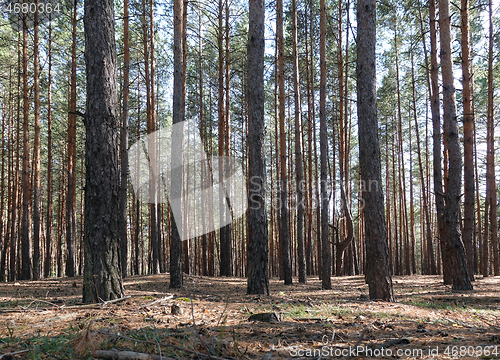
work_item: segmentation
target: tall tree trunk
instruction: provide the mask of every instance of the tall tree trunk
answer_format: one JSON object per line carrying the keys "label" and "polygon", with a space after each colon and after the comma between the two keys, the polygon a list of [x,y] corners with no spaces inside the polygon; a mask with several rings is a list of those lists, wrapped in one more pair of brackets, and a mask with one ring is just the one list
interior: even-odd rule
{"label": "tall tree trunk", "polygon": [[124,0],[123,20],[124,52],[123,77],[123,100],[121,132],[121,173],[120,196],[120,245],[121,263],[122,277],[125,278],[128,273],[128,253],[127,224],[127,188],[128,180],[127,176],[128,172],[128,129],[129,107],[129,80],[130,58],[129,35],[129,0]]}
{"label": "tall tree trunk", "polygon": [[434,187],[437,217],[438,234],[441,250],[441,258],[443,265],[443,278],[445,284],[451,284],[451,278],[448,271],[449,267],[449,252],[446,240],[444,238],[444,209],[445,205],[444,201],[443,186],[441,148],[441,143],[442,139],[441,132],[439,85],[438,73],[439,71],[437,53],[437,34],[436,5],[435,0],[429,0],[429,5],[430,47],[430,77],[428,84],[431,102],[431,112],[433,127],[433,171]]}
{"label": "tall tree trunk", "polygon": [[[230,157],[230,134],[231,130],[230,123],[230,47],[229,49],[230,41],[230,5],[229,0],[225,0],[225,5],[225,108],[224,129],[225,127],[224,136],[224,152],[226,157]],[[225,272],[228,276],[232,276],[233,272],[233,260],[232,230],[231,215],[230,211],[227,211],[225,216],[228,223],[225,227],[224,235],[225,237],[225,249],[227,261]],[[226,202],[227,206],[230,206],[230,192],[231,194],[230,182],[224,183]],[[225,168],[225,178],[229,178],[231,174],[229,166]]]}
{"label": "tall tree trunk", "polygon": [[[38,11],[35,11],[34,16],[34,86],[33,90],[34,96],[34,119],[35,123],[34,146],[33,150],[34,156],[33,162],[34,166],[33,173],[33,225],[34,229],[33,236],[33,279],[36,280],[40,279],[41,275],[40,252],[40,85],[39,78],[40,74],[39,63],[39,23]],[[38,7],[38,0],[35,0],[35,3]]]}
{"label": "tall tree trunk", "polygon": [[449,6],[449,0],[441,0],[439,4],[440,20],[439,18],[440,32],[442,80],[443,86],[443,116],[444,136],[446,140],[448,151],[448,164],[449,162],[447,185],[445,197],[444,219],[445,225],[444,240],[449,248],[450,256],[448,264],[450,267],[449,271],[452,277],[452,290],[472,290],[472,286],[467,269],[467,264],[464,246],[461,238],[460,223],[459,219],[461,184],[462,163],[458,130],[452,58],[451,49],[451,32]]}
{"label": "tall tree trunk", "polygon": [[[477,220],[477,235],[476,242],[474,248],[475,255],[474,256],[474,267],[476,273],[481,273],[480,264],[481,266],[481,253],[483,237],[482,230],[481,208],[480,203],[480,196],[479,191],[475,191],[476,210]],[[477,154],[477,135],[475,121],[473,125],[474,129],[473,137],[474,136],[473,142],[474,150],[474,161],[475,183],[475,189],[479,189],[478,163]]]}
{"label": "tall tree trunk", "polygon": [[[185,108],[184,54],[184,37],[186,36],[183,25],[184,19],[183,15],[185,8],[182,0],[174,0],[174,79],[173,114],[173,125],[184,122]],[[171,230],[170,263],[170,288],[181,288],[183,285],[182,260],[182,241],[180,235],[182,224],[179,225],[171,212],[171,219],[172,223]],[[175,168],[172,165],[171,188],[171,199],[180,199],[182,194],[182,171],[179,167]],[[182,154],[184,139],[183,133],[172,133],[172,138],[177,139],[176,143],[172,142],[172,164],[183,164],[183,154]]]}
{"label": "tall tree trunk", "polygon": [[307,100],[308,107],[307,108],[307,140],[308,146],[307,150],[308,158],[308,164],[307,168],[308,172],[308,184],[307,188],[308,190],[307,199],[308,197],[307,206],[307,233],[306,256],[307,275],[312,275],[314,271],[313,250],[313,205],[313,170],[312,135],[313,131],[312,128],[313,124],[312,109],[313,107],[311,89],[310,72],[309,68],[310,68],[308,36],[308,26],[307,22],[309,13],[306,7],[306,11],[305,22],[306,20],[305,28],[306,74]]}
{"label": "tall tree trunk", "polygon": [[288,221],[289,213],[288,209],[286,163],[287,165],[285,118],[285,86],[284,77],[285,73],[284,64],[284,45],[283,22],[283,0],[277,0],[276,7],[276,44],[278,51],[278,76],[279,98],[279,134],[280,144],[279,149],[280,159],[279,204],[279,226],[280,272],[286,285],[292,284],[291,266],[289,252],[289,236]]}
{"label": "tall tree trunk", "polygon": [[299,283],[306,283],[306,267],[304,237],[304,178],[303,159],[302,154],[303,150],[302,141],[302,116],[300,86],[298,53],[297,48],[298,44],[297,23],[297,0],[292,0],[292,12],[293,62],[294,95],[295,111],[294,115],[295,119],[295,151],[296,173],[297,210],[297,235],[296,233],[298,252],[298,263]]}
{"label": "tall tree trunk", "polygon": [[76,275],[76,85],[76,74],[77,52],[76,48],[77,34],[77,0],[74,0],[72,19],[72,53],[70,83],[70,97],[69,106],[70,112],[68,118],[68,168],[67,195],[66,199],[67,203],[66,210],[66,242],[67,250],[66,275],[72,277]]}
{"label": "tall tree trunk", "polygon": [[428,271],[430,275],[436,275],[436,264],[434,254],[432,239],[431,223],[426,184],[424,176],[424,170],[421,153],[420,133],[417,120],[416,99],[415,81],[414,64],[413,51],[411,54],[411,65],[412,87],[413,109],[413,113],[416,136],[419,168],[421,187],[423,202],[423,208],[425,219],[426,248]]}
{"label": "tall tree trunk", "polygon": [[[411,119],[409,119],[409,151],[410,161],[409,170],[410,180],[409,184],[410,190],[410,222],[409,226],[410,236],[410,274],[415,274],[416,272],[414,252],[415,248],[415,218],[413,181],[412,177],[413,173],[413,169],[412,144]],[[416,105],[416,100],[414,97],[413,101],[414,113],[415,117]],[[388,234],[390,231],[388,228]]]}
{"label": "tall tree trunk", "polygon": [[23,73],[23,158],[22,181],[22,210],[21,233],[21,251],[22,255],[21,262],[21,270],[20,279],[26,280],[31,278],[32,274],[31,252],[30,241],[30,216],[29,212],[30,208],[30,172],[29,139],[29,113],[30,107],[28,93],[28,57],[27,50],[28,42],[27,15],[23,13],[23,44],[22,51]]}
{"label": "tall tree trunk", "polygon": [[[495,174],[495,145],[494,122],[494,106],[493,95],[494,91],[493,84],[493,44],[494,38],[492,14],[492,0],[489,0],[489,37],[488,60],[488,93],[487,116],[487,166],[486,183],[487,181],[486,195],[489,200],[489,229],[487,225],[487,215],[485,215],[485,232],[489,232],[491,239],[493,267],[494,276],[500,275],[499,263],[498,242],[498,230],[496,185]],[[485,242],[484,251],[488,251],[488,237],[485,237]],[[488,261],[485,261],[484,267],[488,267]]]}
{"label": "tall tree trunk", "polygon": [[[0,250],[0,281],[5,281],[6,261],[6,256],[8,249],[9,242],[8,231],[8,224],[7,229],[4,234],[4,215],[5,193],[5,158],[6,148],[10,148],[7,139],[12,140],[9,133],[6,134],[6,118],[11,117],[11,103],[12,95],[11,82],[12,70],[9,69],[9,83],[8,87],[9,91],[8,99],[3,101],[2,116],[2,123],[1,134],[2,138],[0,143],[2,147],[1,156],[0,185],[0,235],[2,239]],[[9,191],[10,187],[10,180],[7,183],[7,188],[8,204],[10,201],[10,195]],[[9,216],[8,212],[9,206],[7,206],[7,225]],[[7,126],[10,128],[10,120],[9,118]],[[8,162],[10,162],[10,154],[7,154],[8,158]],[[7,172],[9,173],[10,168],[7,164]],[[8,176],[10,179],[10,174]]]}
{"label": "tall tree trunk", "polygon": [[117,64],[115,38],[113,0],[85,0],[84,8],[86,76],[87,80],[87,106],[85,118],[86,134],[86,174],[84,244],[85,254],[83,290],[83,302],[98,302],[123,297],[123,288],[120,265],[120,239],[118,229],[120,223],[119,202],[120,175],[119,168],[119,120],[117,115],[118,105],[116,84]]}
{"label": "tall tree trunk", "polygon": [[[157,229],[157,191],[156,165],[157,161],[156,156],[156,143],[150,138],[148,142],[148,153],[150,158],[149,181],[149,229],[150,251],[152,256],[150,266],[150,272],[154,274],[158,273],[159,269],[158,254],[157,250],[158,246],[157,242],[158,238]],[[142,0],[142,22],[143,40],[144,62],[144,68],[146,91],[146,106],[147,128],[147,134],[151,134],[156,130],[156,126],[153,115],[154,103],[152,92],[152,76],[150,72],[150,44],[149,36],[154,36],[149,33],[147,13],[146,0]]]}
{"label": "tall tree trunk", "polygon": [[248,125],[248,166],[249,188],[248,232],[248,248],[247,254],[248,271],[247,294],[269,294],[268,257],[268,230],[266,204],[266,183],[264,136],[264,56],[265,43],[264,38],[265,5],[264,0],[249,0],[249,19],[247,53],[247,87]]}
{"label": "tall tree trunk", "polygon": [[327,174],[328,170],[327,166],[328,148],[326,114],[326,0],[321,0],[320,3],[320,160],[321,174],[320,178],[321,184],[321,233],[322,255],[322,289],[331,289],[331,249],[329,240],[328,221],[328,207],[329,201],[327,193]]}
{"label": "tall tree trunk", "polygon": [[[203,82],[203,49],[202,26],[202,5],[198,4],[199,8],[198,17],[198,53],[199,57],[198,61],[199,83],[199,117],[201,141],[205,149],[207,149],[206,142],[204,116],[204,106],[203,97],[204,93]],[[206,229],[208,225],[204,216],[202,216],[203,233],[202,236],[202,269],[201,274],[204,276],[208,276],[208,253],[207,255],[208,247]],[[207,162],[207,166],[202,166],[201,173],[202,188],[206,188],[210,172]],[[201,210],[204,214],[207,210],[207,200],[204,192],[202,192],[202,206]]]}
{"label": "tall tree trunk", "polygon": [[46,278],[50,276],[52,265],[52,221],[53,201],[52,197],[53,192],[52,187],[52,107],[52,31],[52,22],[49,14],[48,55],[48,81],[47,114],[47,191],[47,205],[46,226],[45,249],[44,277]]}
{"label": "tall tree trunk", "polygon": [[[224,66],[223,31],[223,0],[218,0],[218,22],[217,37],[218,59],[218,154],[219,158],[218,169],[219,173],[218,175],[219,179],[223,179],[224,173],[224,163],[223,159],[224,151],[224,124],[225,126],[224,117]],[[226,275],[224,266],[227,262],[225,249],[225,241],[226,241],[224,221],[225,212],[224,201],[221,200],[225,198],[223,186],[219,186],[219,215],[220,219],[219,232],[219,246],[220,260],[219,269],[222,276]]]}
{"label": "tall tree trunk", "polygon": [[[154,242],[155,246],[152,248],[153,252],[153,268],[156,273],[160,272],[161,273],[166,271],[162,255],[162,246],[161,227],[162,223],[161,218],[161,210],[162,206],[159,200],[162,196],[159,192],[160,186],[160,180],[159,175],[160,171],[159,162],[155,162],[156,167],[154,171],[157,175],[155,179],[156,188],[155,193],[157,200],[155,204],[155,225]],[[150,102],[150,128],[156,131],[157,127],[156,104],[157,103],[155,86],[155,68],[156,64],[155,55],[155,49],[154,8],[154,4],[153,0],[150,0],[149,5],[150,10],[149,14],[150,24],[150,39],[150,91],[151,95]],[[155,159],[160,150],[157,143],[155,144]]]}
{"label": "tall tree trunk", "polygon": [[471,71],[469,34],[469,0],[461,0],[461,27],[462,69],[462,77],[463,119],[464,143],[464,215],[463,232],[462,237],[466,252],[467,258],[468,272],[472,282],[474,280],[474,252],[475,212],[474,204],[475,200],[474,163],[473,159],[474,113],[472,99],[472,89],[473,81]]}
{"label": "tall tree trunk", "polygon": [[378,136],[375,56],[376,36],[376,0],[359,0],[357,6],[357,22],[358,26],[357,39],[357,88],[358,110],[359,151],[361,180],[364,187],[362,193],[365,237],[366,257],[366,279],[369,286],[370,299],[381,299],[387,301],[393,301],[392,279],[390,275],[388,254],[387,235],[385,224],[383,193],[381,187],[381,173],[380,152]]}

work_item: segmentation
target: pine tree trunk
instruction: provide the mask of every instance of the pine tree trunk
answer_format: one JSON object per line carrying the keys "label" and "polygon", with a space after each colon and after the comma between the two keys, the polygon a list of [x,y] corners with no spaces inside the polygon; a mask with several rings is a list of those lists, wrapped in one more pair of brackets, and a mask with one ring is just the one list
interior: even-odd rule
{"label": "pine tree trunk", "polygon": [[385,224],[383,193],[381,187],[381,175],[380,152],[378,136],[375,54],[376,38],[376,5],[375,0],[359,0],[357,6],[357,22],[358,26],[357,39],[357,89],[358,109],[359,157],[361,180],[364,186],[362,194],[364,221],[366,256],[366,277],[369,287],[370,300],[381,299],[387,301],[393,301],[393,292],[389,266],[387,235]]}
{"label": "pine tree trunk", "polygon": [[303,159],[302,154],[303,150],[302,141],[302,118],[299,71],[299,61],[297,47],[298,40],[297,29],[297,2],[294,0],[292,2],[292,25],[293,51],[294,95],[295,111],[294,115],[295,119],[295,152],[296,174],[297,209],[297,233],[296,233],[298,253],[298,263],[299,283],[306,284],[306,263],[305,256],[304,233],[304,178]]}
{"label": "pine tree trunk", "polygon": [[127,190],[128,180],[127,176],[128,172],[128,129],[129,107],[129,80],[130,58],[129,35],[129,0],[124,0],[123,21],[124,53],[123,76],[123,100],[121,132],[121,167],[120,200],[120,247],[121,263],[122,277],[125,278],[128,274],[128,253],[127,224]]}
{"label": "pine tree trunk", "polygon": [[120,224],[119,201],[120,174],[119,169],[119,129],[117,90],[117,64],[114,25],[113,0],[86,0],[84,14],[85,36],[85,52],[87,87],[87,106],[85,118],[86,136],[86,174],[84,243],[85,255],[83,290],[83,302],[97,302],[123,297],[123,290],[120,263],[120,238],[118,228]]}
{"label": "pine tree trunk", "polygon": [[329,210],[328,206],[329,204],[327,192],[327,174],[328,170],[327,166],[328,146],[326,116],[326,4],[325,0],[321,0],[320,3],[320,164],[321,172],[320,176],[321,186],[321,233],[322,255],[322,262],[321,267],[322,271],[322,289],[331,289],[331,249],[329,240],[328,217]]}
{"label": "pine tree trunk", "polygon": [[67,203],[66,208],[66,242],[67,250],[66,275],[72,277],[76,275],[76,212],[75,208],[76,204],[76,117],[76,64],[77,60],[76,56],[77,26],[77,0],[74,0],[74,4],[72,18],[72,53],[70,83],[70,100],[69,105],[70,113],[68,119],[68,168],[67,195],[66,199]]}
{"label": "pine tree trunk", "polygon": [[449,248],[449,261],[443,266],[450,266],[449,271],[452,278],[452,290],[472,290],[472,286],[467,269],[467,264],[465,251],[461,236],[459,216],[460,205],[462,162],[457,120],[454,81],[451,47],[451,32],[449,6],[449,0],[441,0],[439,6],[440,17],[439,22],[440,27],[441,61],[443,92],[443,119],[444,135],[447,144],[449,165],[445,200],[444,217],[445,227],[444,240]]}
{"label": "pine tree trunk", "polygon": [[312,107],[313,107],[311,94],[310,71],[309,49],[308,22],[309,9],[306,4],[306,9],[305,24],[304,28],[305,32],[305,46],[306,78],[307,102],[308,106],[307,109],[307,142],[308,146],[307,151],[308,156],[307,175],[308,190],[307,199],[307,232],[306,255],[306,261],[307,275],[313,275],[314,271],[313,250],[313,213],[312,209],[313,205],[313,171],[312,136],[312,128],[313,124],[312,111]]}
{"label": "pine tree trunk", "polygon": [[32,274],[31,252],[30,239],[30,216],[29,212],[30,194],[30,172],[29,139],[29,116],[30,106],[28,94],[28,57],[27,52],[28,42],[27,15],[23,13],[23,44],[22,51],[23,73],[23,157],[22,180],[22,209],[21,232],[21,270],[20,279],[27,280],[31,278]]}
{"label": "pine tree trunk", "polygon": [[[230,51],[229,47],[230,43],[230,7],[229,9],[230,4],[229,0],[225,0],[225,5],[225,96],[225,108],[224,129],[225,127],[224,136],[224,152],[226,157],[230,157],[230,134],[231,133],[230,120]],[[225,271],[227,276],[232,276],[233,272],[233,263],[234,259],[233,256],[232,233],[231,213],[228,211],[225,216],[228,223],[225,227],[224,235],[225,237],[225,248],[227,263]],[[226,204],[230,206],[230,199],[229,197],[231,193],[230,182],[224,184],[226,196]],[[230,166],[225,167],[225,178],[229,178],[231,174]]]}
{"label": "pine tree trunk", "polygon": [[444,237],[444,209],[445,205],[444,201],[443,186],[441,148],[441,143],[442,139],[441,132],[439,85],[438,73],[439,71],[437,55],[437,48],[436,5],[435,0],[429,0],[430,48],[430,76],[429,89],[431,104],[431,113],[433,125],[433,171],[434,187],[437,217],[438,234],[441,250],[441,258],[443,266],[443,278],[445,284],[451,284],[451,279],[448,271],[450,258],[447,243]]}
{"label": "pine tree trunk", "polygon": [[249,188],[248,231],[248,248],[247,254],[248,271],[247,294],[269,294],[268,257],[268,230],[266,204],[266,174],[264,142],[264,53],[265,46],[264,37],[265,5],[263,0],[249,0],[249,19],[247,53],[247,87],[248,125],[248,166]]}
{"label": "pine tree trunk", "polygon": [[[184,59],[183,40],[185,36],[183,24],[184,20],[183,14],[185,9],[182,0],[174,0],[174,82],[173,105],[173,123],[178,124],[184,122],[185,102]],[[171,229],[170,264],[170,288],[181,288],[183,285],[182,260],[182,248],[183,246],[180,235],[182,224],[179,225],[171,212],[171,220],[172,224]],[[172,134],[172,139],[179,139],[176,143],[172,142],[172,164],[182,164],[183,158],[184,137],[182,129],[177,133]],[[172,166],[171,184],[171,199],[180,199],[182,195],[182,168]]]}
{"label": "pine tree trunk", "polygon": [[279,198],[278,202],[279,216],[279,241],[280,251],[279,255],[280,261],[280,273],[286,286],[292,284],[291,266],[289,252],[289,235],[288,220],[289,214],[287,192],[287,177],[286,173],[287,165],[286,139],[285,120],[285,85],[284,78],[285,74],[284,63],[284,46],[283,23],[283,0],[277,0],[276,7],[276,44],[278,51],[278,76],[279,98],[279,143],[280,165]]}
{"label": "pine tree trunk", "polygon": [[[206,144],[204,114],[204,106],[203,97],[204,93],[203,82],[203,49],[202,26],[202,9],[201,4],[199,4],[198,21],[198,53],[199,57],[198,61],[199,83],[199,116],[201,140],[204,146],[206,152]],[[207,225],[205,221],[206,220],[204,216],[202,216],[203,225],[202,246],[202,255],[201,253],[202,261],[201,267],[202,269],[201,274],[204,276],[208,276],[208,240],[206,232]],[[207,166],[202,166],[201,173],[202,188],[206,188],[210,173],[207,161]],[[202,192],[202,206],[201,210],[204,214],[207,210],[207,200],[204,192]]]}
{"label": "pine tree trunk", "polygon": [[[39,38],[38,23],[39,19],[37,10],[34,15],[34,86],[33,90],[34,96],[34,119],[35,123],[34,146],[33,150],[34,156],[33,162],[34,166],[33,173],[33,226],[34,230],[33,237],[33,279],[36,280],[40,279],[41,275],[40,250],[40,86],[39,77],[40,73],[39,64]],[[38,4],[38,0],[35,0],[35,4]]]}
{"label": "pine tree trunk", "polygon": [[[8,225],[6,233],[4,233],[4,214],[5,192],[5,155],[8,144],[5,140],[6,138],[11,139],[9,135],[6,135],[6,126],[5,121],[10,111],[10,101],[6,107],[5,103],[5,99],[2,109],[2,116],[1,139],[0,143],[2,147],[1,156],[0,185],[0,235],[1,239],[0,256],[0,281],[5,281],[6,257],[9,241],[7,233],[8,233]],[[10,83],[12,70],[9,70],[9,90],[8,99],[11,99]],[[10,182],[8,182],[6,187],[10,188]],[[7,213],[7,218],[9,217]],[[7,171],[9,171],[8,167]],[[8,196],[9,194],[7,190]]]}
{"label": "pine tree trunk", "polygon": [[[487,198],[489,198],[489,233],[491,236],[491,248],[493,264],[493,270],[495,277],[500,274],[499,264],[498,241],[498,230],[496,185],[495,172],[495,155],[494,112],[494,106],[493,95],[494,91],[493,84],[493,44],[494,38],[492,14],[492,0],[489,0],[489,39],[488,62],[488,93],[487,116],[487,172],[486,176],[487,186]],[[485,244],[488,244],[488,237],[485,237]],[[488,261],[485,261],[485,266],[488,267]],[[488,228],[485,224],[485,232]],[[486,245],[484,251],[488,251]],[[485,219],[488,217],[485,214]]]}
{"label": "pine tree trunk", "polygon": [[421,153],[420,132],[418,126],[416,108],[416,98],[415,81],[414,64],[413,51],[411,54],[411,64],[412,88],[413,108],[414,122],[416,135],[417,149],[418,160],[423,204],[423,210],[425,218],[426,250],[428,265],[428,272],[431,276],[436,274],[436,266],[433,247],[431,225],[430,215],[426,185],[424,174],[424,170]]}
{"label": "pine tree trunk", "polygon": [[45,248],[44,277],[47,278],[51,274],[52,262],[52,224],[53,202],[52,196],[53,192],[52,187],[52,24],[49,16],[48,54],[48,81],[47,114],[47,206],[46,225]]}
{"label": "pine tree trunk", "polygon": [[474,113],[472,101],[472,89],[473,81],[471,72],[470,53],[469,30],[469,0],[461,0],[461,27],[462,67],[462,78],[463,120],[464,142],[464,212],[463,233],[462,235],[467,257],[468,271],[471,281],[474,281],[474,252],[475,212],[474,204],[475,200],[475,193],[473,151],[474,123]]}

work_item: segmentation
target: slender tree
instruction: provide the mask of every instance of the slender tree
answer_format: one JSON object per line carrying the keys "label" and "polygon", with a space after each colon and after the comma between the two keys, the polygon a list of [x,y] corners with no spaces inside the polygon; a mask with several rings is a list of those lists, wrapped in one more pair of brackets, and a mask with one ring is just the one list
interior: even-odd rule
{"label": "slender tree", "polygon": [[279,100],[278,104],[279,114],[279,162],[280,166],[279,189],[279,200],[278,204],[279,216],[279,246],[280,252],[279,256],[280,262],[280,277],[284,278],[283,279],[286,286],[292,284],[291,266],[289,252],[289,232],[288,223],[289,219],[287,183],[287,176],[286,172],[287,168],[286,136],[285,123],[285,77],[284,48],[283,19],[283,0],[277,0],[276,7],[276,44],[278,52],[278,86],[279,90],[278,94]]}
{"label": "slender tree", "polygon": [[66,208],[66,244],[67,248],[66,275],[72,277],[76,275],[76,95],[77,77],[76,73],[77,61],[77,8],[78,0],[74,0],[73,4],[72,25],[72,39],[70,89],[70,96],[69,107],[70,111],[68,119],[68,168],[67,195],[66,199],[67,203]]}
{"label": "slender tree", "polygon": [[320,155],[321,207],[321,243],[322,253],[321,276],[323,289],[331,289],[331,249],[329,240],[328,221],[328,207],[329,201],[327,193],[327,175],[328,171],[327,164],[328,149],[326,117],[326,0],[321,0],[320,3]]}
{"label": "slender tree", "polygon": [[[437,36],[436,5],[435,0],[429,0],[429,25],[430,29],[429,33],[430,39],[430,70],[429,67],[429,62],[425,48],[426,44],[423,40],[427,74],[431,113],[433,128],[433,182],[435,197],[437,221],[437,233],[441,250],[441,256],[438,255],[438,265],[441,258],[444,265],[447,264],[450,258],[446,255],[448,250],[447,244],[443,237],[444,231],[444,208],[443,183],[442,168],[441,145],[442,140],[439,89],[439,71],[437,53]],[[443,266],[443,278],[445,284],[451,284],[451,279],[449,279],[448,270],[449,266]],[[424,33],[422,16],[420,9],[421,27],[421,32]],[[435,270],[439,273],[439,265]]]}
{"label": "slender tree", "polygon": [[128,129],[129,107],[129,85],[130,57],[129,34],[129,0],[124,0],[123,20],[124,52],[123,77],[123,100],[121,132],[121,175],[120,198],[120,244],[122,277],[125,278],[128,273],[128,250],[127,227],[127,190],[128,180],[127,176],[128,172]]}
{"label": "slender tree", "polygon": [[494,276],[500,275],[499,263],[498,244],[498,232],[496,184],[495,175],[495,157],[494,108],[493,95],[494,91],[493,86],[493,44],[494,38],[492,12],[492,1],[489,1],[489,12],[488,16],[489,22],[488,68],[488,90],[487,113],[487,162],[486,185],[486,198],[485,229],[485,233],[490,235],[485,236],[483,250],[486,254],[483,258],[483,275],[488,274],[488,268],[489,264],[488,257],[488,240],[491,239],[493,267]]}
{"label": "slender tree", "polygon": [[306,266],[304,236],[304,191],[305,187],[304,180],[303,157],[302,155],[303,149],[302,140],[303,136],[302,129],[302,118],[300,82],[299,73],[298,39],[297,20],[297,0],[292,0],[292,16],[293,68],[294,96],[294,103],[295,109],[294,113],[295,123],[295,152],[296,174],[297,210],[297,224],[296,233],[298,254],[297,259],[298,263],[299,283],[306,283]]}
{"label": "slender tree", "polygon": [[383,194],[381,186],[381,173],[380,152],[378,136],[375,53],[376,39],[376,0],[359,0],[357,6],[357,22],[358,26],[357,39],[357,90],[358,108],[359,156],[361,179],[363,187],[362,192],[366,255],[366,279],[369,286],[370,299],[379,299],[387,301],[393,301],[393,295],[392,280],[390,275],[386,224],[385,226],[384,203]]}
{"label": "slender tree", "polygon": [[[184,120],[185,102],[184,97],[185,93],[184,89],[185,85],[184,78],[185,74],[184,70],[183,39],[185,35],[183,30],[184,8],[182,0],[174,0],[174,79],[173,110],[173,124],[179,124]],[[182,260],[182,243],[180,233],[183,225],[178,223],[171,213],[171,220],[172,224],[171,229],[170,262],[170,288],[181,288],[183,285]],[[171,188],[171,198],[180,199],[182,194],[182,169],[177,165],[175,168],[174,164],[178,164],[182,164],[183,155],[182,153],[184,137],[182,132],[172,134],[172,139],[176,139],[176,143],[172,142],[172,165]],[[179,129],[180,124],[175,129]]]}
{"label": "slender tree", "polygon": [[449,249],[449,263],[443,265],[450,265],[449,272],[452,278],[452,289],[457,290],[472,290],[472,286],[467,269],[467,264],[464,246],[461,238],[461,234],[459,217],[460,205],[462,162],[458,130],[454,81],[451,47],[451,31],[449,5],[449,0],[441,0],[439,4],[440,19],[439,20],[440,32],[442,80],[443,86],[443,122],[444,134],[448,150],[448,176],[445,197],[444,220],[445,224],[443,237]]}
{"label": "slender tree", "polygon": [[474,139],[474,114],[472,98],[472,89],[473,81],[471,69],[470,48],[469,23],[469,0],[461,0],[461,19],[462,83],[463,121],[464,143],[464,210],[463,232],[462,236],[467,256],[468,273],[472,281],[474,280],[474,250],[475,214],[475,190],[474,167],[473,155],[474,155],[473,143]]}
{"label": "slender tree", "polygon": [[32,274],[31,252],[30,239],[30,189],[30,167],[29,144],[29,112],[30,108],[28,82],[28,55],[27,51],[28,45],[27,13],[23,13],[23,41],[22,45],[23,81],[23,151],[22,174],[22,208],[21,231],[21,270],[20,279],[26,280],[31,278]]}
{"label": "slender tree", "polygon": [[49,13],[48,46],[48,84],[47,107],[47,205],[46,224],[45,247],[44,277],[48,277],[51,273],[52,261],[52,221],[53,207],[52,205],[53,201],[52,196],[53,192],[52,185],[52,111],[52,25],[51,16]]}
{"label": "slender tree", "polygon": [[[35,124],[34,145],[33,150],[34,156],[33,163],[34,167],[33,172],[33,237],[33,279],[36,280],[40,279],[41,275],[40,254],[40,87],[39,48],[39,16],[38,11],[35,11],[34,16],[34,86],[33,90],[34,96],[34,118]],[[38,7],[38,0],[35,0],[35,3]]]}

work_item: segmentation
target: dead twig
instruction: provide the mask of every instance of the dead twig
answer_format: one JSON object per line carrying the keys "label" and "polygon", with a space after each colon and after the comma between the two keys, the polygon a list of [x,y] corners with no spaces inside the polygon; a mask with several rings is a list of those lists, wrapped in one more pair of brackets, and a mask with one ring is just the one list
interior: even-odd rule
{"label": "dead twig", "polygon": [[[354,348],[357,348],[359,344],[363,341],[364,337],[368,331],[368,330],[366,327],[361,333],[354,346]],[[349,354],[345,356],[343,360],[349,360],[350,358],[350,352]]]}
{"label": "dead twig", "polygon": [[[141,309],[145,312],[146,316],[150,319],[152,324],[156,334],[158,331],[155,324],[155,320],[146,310],[142,305],[140,305]],[[155,341],[159,351],[160,356],[162,356],[160,344],[158,340],[158,336],[155,336]],[[148,339],[147,335],[144,330],[145,329],[141,328],[146,339]]]}
{"label": "dead twig", "polygon": [[246,354],[248,350],[248,346],[246,347],[245,352],[246,353],[242,353],[240,349],[239,348],[237,340],[235,335],[235,331],[233,328],[232,334],[234,346],[236,353],[248,360],[251,360]]}
{"label": "dead twig", "polygon": [[201,336],[198,331],[194,315],[194,307],[192,298],[190,293],[187,288],[183,286],[184,289],[187,293],[190,299],[191,308],[192,322],[193,322],[194,334],[200,341],[204,347],[209,353],[213,354],[213,347],[210,347]]}
{"label": "dead twig", "polygon": [[[48,304],[59,309],[63,307],[51,302],[39,299],[34,299],[28,306],[24,307],[21,306],[22,309],[26,309],[27,310],[34,304],[38,302],[39,302],[43,303]],[[38,309],[37,307],[36,309]]]}
{"label": "dead twig", "polygon": [[0,356],[0,359],[5,359],[3,358],[7,359],[10,357],[8,356],[13,357],[11,356],[16,355],[28,352],[30,350],[22,350],[20,351],[12,352],[4,354]]}

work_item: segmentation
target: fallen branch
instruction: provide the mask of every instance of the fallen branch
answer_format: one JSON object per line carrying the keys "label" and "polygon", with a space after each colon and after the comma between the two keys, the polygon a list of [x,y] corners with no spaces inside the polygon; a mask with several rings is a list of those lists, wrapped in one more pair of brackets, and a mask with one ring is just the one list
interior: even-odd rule
{"label": "fallen branch", "polygon": [[19,354],[28,352],[30,350],[22,350],[20,351],[12,352],[4,354],[0,356],[0,359],[5,359],[3,358],[7,359],[12,358],[12,355],[17,355]]}
{"label": "fallen branch", "polygon": [[130,351],[105,350],[104,350],[98,350],[95,352],[95,356],[101,358],[106,359],[129,360],[135,360],[133,359],[142,360],[177,360],[174,358],[168,357],[150,354],[145,353],[141,353]]}
{"label": "fallen branch", "polygon": [[100,302],[101,307],[104,307],[108,305],[108,304],[117,303],[128,299],[132,297],[130,296],[125,296],[120,298],[119,298],[102,302],[101,304]]}
{"label": "fallen branch", "polygon": [[155,300],[145,305],[145,307],[149,307],[170,299],[173,299],[173,295],[168,295],[170,296],[166,296],[160,299]]}

